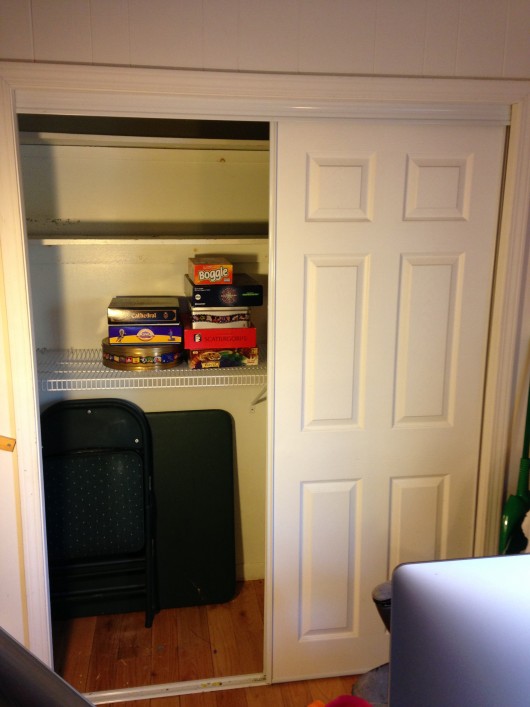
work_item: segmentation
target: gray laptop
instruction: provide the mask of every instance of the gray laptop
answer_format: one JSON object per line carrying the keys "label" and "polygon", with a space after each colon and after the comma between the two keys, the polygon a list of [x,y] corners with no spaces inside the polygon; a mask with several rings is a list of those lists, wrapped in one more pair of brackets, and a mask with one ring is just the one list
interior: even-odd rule
{"label": "gray laptop", "polygon": [[404,564],[395,569],[392,582],[392,605],[389,707],[530,707],[530,554],[509,556]]}

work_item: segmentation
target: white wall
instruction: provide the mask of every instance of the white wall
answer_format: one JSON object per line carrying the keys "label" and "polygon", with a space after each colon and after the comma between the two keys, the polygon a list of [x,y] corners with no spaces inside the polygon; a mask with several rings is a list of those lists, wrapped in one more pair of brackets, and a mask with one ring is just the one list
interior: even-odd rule
{"label": "white wall", "polygon": [[530,78],[530,2],[526,0],[0,0],[0,59],[9,60],[246,71],[453,77]]}

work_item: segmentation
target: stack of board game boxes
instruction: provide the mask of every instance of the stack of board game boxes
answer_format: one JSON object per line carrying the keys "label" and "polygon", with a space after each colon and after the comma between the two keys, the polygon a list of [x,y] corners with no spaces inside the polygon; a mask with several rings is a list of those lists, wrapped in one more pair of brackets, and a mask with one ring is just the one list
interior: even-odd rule
{"label": "stack of board game boxes", "polygon": [[186,313],[184,319],[184,346],[188,355],[188,366],[193,369],[251,366],[258,364],[258,351],[256,329],[251,320],[251,307],[261,306],[263,302],[263,287],[255,279],[244,273],[235,273],[233,264],[223,257],[196,257],[188,259],[188,272],[185,276]]}
{"label": "stack of board game boxes", "polygon": [[171,368],[177,365],[183,358],[183,325],[181,321],[180,298],[176,296],[117,296],[112,299],[107,309],[108,335],[102,342],[103,364],[111,368],[123,370],[139,370]]}

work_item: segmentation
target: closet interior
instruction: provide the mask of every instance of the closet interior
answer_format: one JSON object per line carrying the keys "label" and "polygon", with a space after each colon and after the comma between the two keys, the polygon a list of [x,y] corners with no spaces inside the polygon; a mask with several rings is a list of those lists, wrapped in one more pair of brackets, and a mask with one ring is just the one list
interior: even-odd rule
{"label": "closet interior", "polygon": [[[269,125],[253,122],[19,115],[20,148],[28,242],[30,286],[41,414],[57,403],[120,399],[149,415],[175,414],[174,475],[180,474],[179,434],[185,451],[186,474],[195,487],[193,499],[180,498],[173,511],[164,497],[165,519],[157,525],[154,544],[164,548],[164,561],[156,565],[160,587],[178,577],[184,548],[199,563],[204,555],[201,543],[218,542],[215,522],[209,527],[214,489],[226,449],[212,429],[206,411],[220,411],[231,420],[233,451],[233,551],[236,593],[228,602],[210,606],[204,597],[181,606],[159,608],[150,628],[145,628],[141,611],[118,620],[117,614],[54,619],[54,641],[62,665],[68,662],[68,640],[76,634],[94,635],[96,624],[105,632],[118,623],[124,631],[108,661],[116,660],[123,667],[108,671],[108,682],[85,683],[85,689],[109,690],[177,679],[167,666],[172,656],[194,656],[196,631],[175,629],[177,621],[189,622],[191,614],[204,630],[206,616],[229,615],[231,602],[257,596],[263,622],[263,580],[265,576],[267,408],[266,397],[267,289],[269,265]],[[185,361],[168,370],[116,371],[102,364],[102,341],[107,334],[107,306],[115,296],[184,295],[184,280],[189,258],[212,255],[226,257],[237,272],[249,274],[264,287],[263,306],[252,308],[252,321],[257,330],[259,361],[257,366],[191,370]],[[153,666],[146,673],[136,668],[126,671],[119,641],[153,656]],[[178,679],[205,679],[219,676],[211,662],[197,659],[192,669],[180,673]],[[178,524],[186,509],[188,520],[173,555],[171,542],[159,536]],[[244,606],[231,612],[232,617],[249,620]],[[194,521],[206,528],[198,541]],[[166,667],[156,670],[157,651]],[[157,469],[153,469],[156,513]],[[247,673],[233,664],[223,670]]]}

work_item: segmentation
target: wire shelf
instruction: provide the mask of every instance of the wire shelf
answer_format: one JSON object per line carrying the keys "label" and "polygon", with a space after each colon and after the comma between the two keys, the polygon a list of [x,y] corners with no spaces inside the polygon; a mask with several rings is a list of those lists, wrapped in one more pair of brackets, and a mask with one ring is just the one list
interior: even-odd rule
{"label": "wire shelf", "polygon": [[174,368],[164,370],[124,371],[109,368],[103,365],[101,358],[101,349],[69,349],[65,350],[37,349],[37,363],[39,384],[42,391],[76,391],[113,389],[192,387],[265,386],[267,378],[266,363],[262,362],[256,366],[244,368],[234,368],[191,370],[185,362]]}

